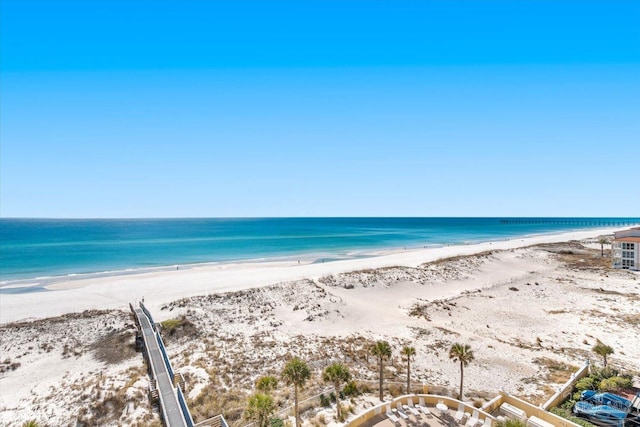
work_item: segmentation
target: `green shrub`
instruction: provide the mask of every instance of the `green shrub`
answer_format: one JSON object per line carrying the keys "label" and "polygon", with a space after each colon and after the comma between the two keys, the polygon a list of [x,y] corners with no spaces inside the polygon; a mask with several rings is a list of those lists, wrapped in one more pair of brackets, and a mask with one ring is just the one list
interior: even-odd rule
{"label": "green shrub", "polygon": [[572,415],[572,411],[575,404],[581,397],[581,392],[585,390],[615,391],[621,389],[632,387],[632,379],[627,375],[620,375],[618,370],[612,367],[600,368],[593,367],[590,375],[579,380],[576,384],[575,388],[576,392],[558,407],[550,409],[551,412],[582,426],[589,427],[596,427],[592,423]]}
{"label": "green shrub", "polygon": [[361,394],[359,390],[355,381],[351,381],[345,385],[342,391],[343,394],[348,397],[356,397],[360,395]]}
{"label": "green shrub", "polygon": [[565,409],[561,407],[557,407],[552,409],[551,407],[550,412],[584,427],[598,427],[593,424],[583,419],[576,417],[572,415],[571,409]]}
{"label": "green shrub", "polygon": [[562,403],[559,407],[561,409],[571,412],[576,402],[576,400],[572,399],[568,399]]}
{"label": "green shrub", "polygon": [[331,405],[331,401],[330,397],[325,396],[324,394],[320,394],[320,402],[321,406],[326,407],[330,407]]}
{"label": "green shrub", "polygon": [[575,388],[578,391],[590,390],[594,390],[596,387],[597,382],[596,384],[595,378],[591,376],[587,376],[577,381]]}
{"label": "green shrub", "polygon": [[519,420],[507,419],[508,420],[496,422],[496,426],[499,427],[525,427],[526,425],[523,421]]}
{"label": "green shrub", "polygon": [[603,380],[600,382],[599,389],[601,391],[614,391],[622,389],[631,388],[632,386],[632,382],[631,378],[619,376],[615,376]]}
{"label": "green shrub", "polygon": [[596,382],[596,384],[600,383],[603,380],[609,378],[614,377],[619,375],[619,371],[613,367],[607,366],[609,367],[597,368],[593,368],[590,375]]}
{"label": "green shrub", "polygon": [[160,323],[165,330],[170,331],[176,328],[182,324],[182,320],[180,319],[168,319]]}
{"label": "green shrub", "polygon": [[270,427],[284,427],[284,423],[283,420],[277,417],[273,417],[275,418],[271,418],[270,423]]}

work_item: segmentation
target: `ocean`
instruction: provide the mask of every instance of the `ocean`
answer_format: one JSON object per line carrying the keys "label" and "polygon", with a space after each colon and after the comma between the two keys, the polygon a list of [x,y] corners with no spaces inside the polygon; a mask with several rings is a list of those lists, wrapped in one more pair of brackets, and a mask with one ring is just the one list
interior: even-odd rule
{"label": "ocean", "polygon": [[430,218],[204,218],[182,219],[18,219],[0,218],[0,286],[4,287],[36,278],[43,282],[59,280],[63,277],[135,272],[145,269],[165,269],[202,263],[257,260],[298,259],[315,262],[369,256],[376,252],[395,249],[427,247],[495,241],[519,237],[591,228],[618,227],[640,223],[640,218]]}

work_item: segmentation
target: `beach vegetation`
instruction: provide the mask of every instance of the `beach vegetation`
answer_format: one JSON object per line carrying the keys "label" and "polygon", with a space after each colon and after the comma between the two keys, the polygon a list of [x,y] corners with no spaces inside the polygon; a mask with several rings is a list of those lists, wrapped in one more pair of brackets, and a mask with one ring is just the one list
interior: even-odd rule
{"label": "beach vegetation", "polygon": [[256,393],[249,397],[246,409],[244,414],[246,419],[255,422],[260,427],[269,427],[271,418],[276,409],[273,398],[269,395],[265,393]]}
{"label": "beach vegetation", "polygon": [[524,427],[527,425],[522,421],[520,420],[508,419],[504,421],[498,421],[496,424],[497,427]]}
{"label": "beach vegetation", "polygon": [[461,400],[463,399],[463,391],[464,369],[470,362],[474,360],[474,355],[470,345],[466,344],[454,343],[450,349],[449,353],[449,357],[452,361],[460,363],[460,381],[459,394],[458,399]]}
{"label": "beach vegetation", "polygon": [[617,370],[609,366],[605,368],[593,368],[591,373],[577,382],[575,386],[575,392],[559,406],[550,410],[553,413],[585,427],[593,427],[593,424],[581,418],[572,415],[572,410],[577,402],[581,399],[582,390],[593,390],[614,392],[632,387],[632,376],[626,373],[621,373]]}
{"label": "beach vegetation", "polygon": [[[193,399],[189,399],[187,403],[192,416],[195,421],[206,419],[222,413],[228,422],[233,422],[240,419],[247,404],[247,397],[245,393],[233,388],[226,391],[222,388],[217,376],[215,379],[206,384],[198,395]],[[238,408],[237,412],[234,408]]]}
{"label": "beach vegetation", "polygon": [[163,338],[166,336],[177,339],[184,337],[198,336],[197,330],[194,324],[185,316],[181,316],[180,318],[174,319],[168,319],[160,323],[163,331]]}
{"label": "beach vegetation", "polygon": [[[128,330],[114,330],[100,337],[90,345],[90,349],[94,352],[95,357],[100,361],[110,365],[117,364],[137,356],[134,334]],[[68,355],[71,350],[66,343],[63,348],[63,356]]]}
{"label": "beach vegetation", "polygon": [[631,377],[625,376],[614,376],[609,378],[603,379],[599,384],[598,389],[601,391],[611,392],[624,389],[630,389],[633,385],[633,381]]}
{"label": "beach vegetation", "polygon": [[410,310],[408,314],[413,317],[421,317],[428,321],[431,321],[431,318],[428,312],[428,304],[425,304],[415,303]]}
{"label": "beach vegetation", "polygon": [[[622,317],[623,322],[629,325],[630,326],[639,326],[640,328],[640,313],[634,313],[632,314],[627,314]],[[635,295],[635,299],[640,299],[636,293]]]}
{"label": "beach vegetation", "polygon": [[18,362],[12,362],[11,359],[7,358],[2,362],[0,362],[0,374],[5,373],[3,372],[13,371],[20,367],[22,363]]}
{"label": "beach vegetation", "polygon": [[124,412],[128,403],[128,399],[126,395],[126,390],[122,389],[116,390],[108,389],[102,390],[101,390],[98,384],[95,391],[97,396],[104,396],[94,400],[90,405],[82,407],[79,412],[78,423],[81,425],[103,425],[114,419],[119,418]]}
{"label": "beach vegetation", "polygon": [[592,390],[596,388],[597,387],[597,383],[596,379],[592,376],[588,376],[583,378],[582,378],[576,382],[575,387],[576,390],[580,392],[586,390]]}
{"label": "beach vegetation", "polygon": [[270,375],[266,375],[261,377],[256,380],[256,389],[263,393],[269,394],[277,388],[278,382],[277,377]]}
{"label": "beach vegetation", "polygon": [[404,394],[403,388],[401,385],[391,384],[387,387],[387,392],[394,398],[400,396]]}
{"label": "beach vegetation", "polygon": [[379,397],[380,401],[383,401],[383,393],[384,371],[384,361],[390,358],[392,353],[391,347],[387,341],[380,340],[376,342],[372,349],[372,354],[377,357],[378,361],[379,369]]}
{"label": "beach vegetation", "polygon": [[564,383],[570,378],[572,373],[579,369],[576,367],[554,359],[546,357],[538,357],[533,360],[533,362],[545,367],[548,371],[545,379],[547,383]]}
{"label": "beach vegetation", "polygon": [[592,368],[590,375],[599,383],[604,379],[610,378],[621,374],[619,370],[610,366],[599,368],[596,367]]}
{"label": "beach vegetation", "polygon": [[40,425],[36,420],[32,419],[32,420],[25,421],[22,425],[22,427],[39,427]]}
{"label": "beach vegetation", "polygon": [[406,360],[407,364],[407,385],[406,392],[409,393],[411,392],[411,388],[410,386],[411,382],[410,371],[411,359],[416,355],[416,351],[414,347],[410,346],[406,346],[402,349],[401,353],[404,359]]}
{"label": "beach vegetation", "polygon": [[282,376],[286,384],[294,386],[294,415],[296,423],[296,427],[299,427],[300,423],[299,410],[299,389],[303,388],[306,383],[311,377],[311,371],[307,364],[298,357],[293,357],[285,366],[282,372]]}
{"label": "beach vegetation", "polygon": [[581,418],[574,416],[571,409],[575,403],[574,401],[570,408],[566,408],[563,404],[561,407],[550,408],[549,412],[566,419],[583,427],[597,427],[597,426]]}
{"label": "beach vegetation", "polygon": [[284,423],[282,419],[278,417],[272,417],[270,421],[270,427],[284,427],[285,424]]}
{"label": "beach vegetation", "polygon": [[176,329],[181,323],[181,319],[168,319],[160,323],[163,329],[169,331]]}
{"label": "beach vegetation", "polygon": [[[633,383],[631,374],[627,373],[623,373],[609,366],[605,368],[593,368],[591,374],[576,382],[575,389],[578,393],[586,390],[613,391],[631,388]],[[578,395],[575,399],[576,400],[580,399]]]}
{"label": "beach vegetation", "polygon": [[322,392],[319,396],[321,406],[326,407],[330,407],[331,405],[331,400],[330,396],[327,396],[323,393]]}
{"label": "beach vegetation", "polygon": [[356,397],[360,395],[361,393],[356,382],[354,381],[349,381],[343,388],[343,392],[344,396],[349,397]]}
{"label": "beach vegetation", "polygon": [[325,368],[322,378],[324,382],[332,384],[334,387],[336,402],[337,418],[340,422],[343,420],[340,401],[341,386],[350,380],[351,376],[350,372],[347,366],[339,362],[335,362]]}
{"label": "beach vegetation", "polygon": [[609,241],[606,237],[602,236],[598,239],[598,242],[601,246],[601,257],[604,257],[604,245],[609,243]]}
{"label": "beach vegetation", "polygon": [[614,353],[614,349],[610,346],[605,344],[598,340],[596,344],[592,349],[592,351],[603,358],[603,367],[607,368],[607,357],[612,354]]}

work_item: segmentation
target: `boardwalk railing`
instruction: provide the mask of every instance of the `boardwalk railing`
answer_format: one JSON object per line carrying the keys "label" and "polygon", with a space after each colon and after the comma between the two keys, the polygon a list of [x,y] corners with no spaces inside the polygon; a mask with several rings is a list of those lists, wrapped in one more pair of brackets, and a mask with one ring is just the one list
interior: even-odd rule
{"label": "boardwalk railing", "polygon": [[143,337],[145,350],[144,354],[149,365],[149,374],[153,383],[157,385],[157,393],[164,424],[169,427],[175,427],[194,426],[190,414],[187,418],[184,414],[189,414],[183,395],[181,403],[179,399],[178,391],[174,388],[173,381],[173,375],[168,375],[173,373],[161,339],[155,329],[155,325],[150,314],[141,302],[139,309],[134,309],[134,313],[137,318],[137,324]]}
{"label": "boardwalk railing", "polygon": [[156,332],[156,336],[159,347],[169,374],[169,379],[170,377],[173,382],[174,376],[174,372],[168,357],[166,351],[163,341],[159,333]]}
{"label": "boardwalk railing", "polygon": [[156,325],[154,321],[153,320],[152,316],[146,307],[141,301],[139,304],[141,308],[144,313],[148,318],[154,331],[156,331]]}
{"label": "boardwalk railing", "polygon": [[181,389],[179,385],[177,388],[177,392],[178,400],[179,403],[188,427],[193,427],[194,423],[187,406],[185,398]]}
{"label": "boardwalk railing", "polygon": [[[130,303],[130,307],[135,316],[135,322],[144,340],[144,353],[150,369],[151,384],[150,393],[157,394],[164,423],[167,427],[194,427],[194,422],[190,414],[182,388],[176,378],[163,341],[150,313],[143,303],[139,303],[140,308],[136,308]],[[221,414],[211,419],[215,425],[222,427],[228,427],[226,421]]]}
{"label": "boardwalk railing", "polygon": [[218,415],[205,420],[204,420],[194,425],[196,426],[193,427],[229,427],[226,421],[222,415]]}

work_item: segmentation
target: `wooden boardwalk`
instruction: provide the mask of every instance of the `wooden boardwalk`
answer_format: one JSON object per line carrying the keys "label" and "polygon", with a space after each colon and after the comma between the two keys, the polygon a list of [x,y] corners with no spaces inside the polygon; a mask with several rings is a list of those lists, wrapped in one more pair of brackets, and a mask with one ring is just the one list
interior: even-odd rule
{"label": "wooden boardwalk", "polygon": [[174,387],[173,376],[170,365],[163,354],[156,333],[155,326],[147,313],[143,310],[144,306],[141,303],[139,308],[130,307],[137,318],[138,326],[144,340],[144,346],[153,382],[155,379],[162,416],[167,427],[192,427],[193,423],[187,409],[185,404],[182,408],[177,394],[182,392]]}

